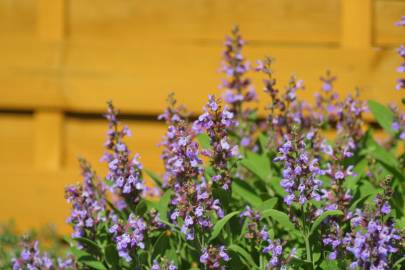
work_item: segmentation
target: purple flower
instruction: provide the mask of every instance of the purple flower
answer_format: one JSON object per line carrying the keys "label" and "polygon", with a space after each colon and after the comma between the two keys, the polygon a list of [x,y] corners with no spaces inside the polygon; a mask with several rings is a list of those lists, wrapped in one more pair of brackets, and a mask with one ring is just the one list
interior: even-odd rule
{"label": "purple flower", "polygon": [[109,122],[109,129],[107,133],[108,137],[105,144],[107,151],[102,158],[102,160],[108,163],[109,169],[106,179],[112,183],[112,190],[125,199],[128,203],[137,203],[140,199],[144,187],[141,170],[142,170],[142,165],[139,161],[139,155],[135,154],[131,160],[131,154],[127,147],[123,141],[124,137],[130,135],[130,131],[126,126],[119,130],[119,123],[117,117],[118,113],[114,108],[111,102],[109,102],[107,114],[105,116]]}
{"label": "purple flower", "polygon": [[295,139],[292,142],[286,135],[285,141],[279,148],[279,153],[275,160],[276,162],[280,162],[283,168],[283,178],[280,183],[280,184],[288,194],[284,197],[284,201],[289,207],[294,201],[302,204],[311,199],[319,200],[320,196],[320,187],[323,183],[316,178],[324,173],[319,167],[317,158],[311,157],[311,153],[306,149],[305,136],[299,139]]}
{"label": "purple flower", "polygon": [[183,182],[178,182],[173,185],[174,193],[170,205],[171,210],[170,217],[171,221],[178,226],[178,219],[183,220],[183,224],[181,227],[181,232],[185,235],[187,240],[193,240],[195,237],[195,228],[199,228],[199,230],[207,231],[209,229],[213,227],[212,220],[213,214],[216,214],[217,218],[222,218],[224,214],[218,199],[213,198],[210,188],[205,181],[204,178],[198,180],[194,179],[189,179]]}
{"label": "purple flower", "polygon": [[106,220],[105,215],[106,202],[105,195],[105,191],[95,173],[88,162],[83,159],[80,159],[80,163],[82,171],[83,181],[82,185],[76,185],[68,186],[65,190],[65,196],[67,200],[72,206],[72,211],[70,216],[67,220],[68,223],[72,225],[74,230],[72,234],[72,238],[81,237],[89,237],[93,238],[98,224]]}
{"label": "purple flower", "polygon": [[275,240],[267,239],[266,242],[266,246],[262,249],[262,253],[271,255],[270,256],[270,258],[266,266],[266,269],[286,269],[286,266],[293,256],[295,256],[295,250],[294,248],[286,259],[283,255],[284,251],[280,240]]}
{"label": "purple flower", "polygon": [[[402,57],[403,61],[403,63],[398,67],[397,71],[401,73],[404,73],[405,71],[405,48],[402,44],[399,49],[398,47],[398,54]],[[405,79],[403,78],[401,78],[397,80],[396,90],[398,90],[405,89]],[[398,21],[397,26],[405,26],[405,20],[404,15],[399,22]]]}
{"label": "purple flower", "polygon": [[109,229],[109,233],[111,233],[116,244],[116,247],[120,257],[121,257],[128,262],[132,261],[132,257],[130,255],[131,251],[139,249],[144,249],[145,247],[144,241],[147,230],[147,225],[143,219],[131,214],[128,219],[125,223],[120,223],[112,225]]}
{"label": "purple flower", "polygon": [[225,246],[214,246],[210,245],[209,247],[203,249],[200,258],[200,263],[202,263],[206,269],[225,269],[226,264],[230,259],[229,255],[227,253]]}
{"label": "purple flower", "polygon": [[55,259],[50,257],[47,253],[41,253],[39,249],[39,244],[38,240],[33,242],[23,242],[23,250],[22,250],[19,258],[12,258],[12,264],[13,270],[40,270],[52,270],[57,269],[61,270],[70,269],[78,269],[76,263],[70,255],[64,260],[60,258]]}
{"label": "purple flower", "polygon": [[[205,112],[193,123],[193,130],[200,133],[206,132],[210,139],[211,149],[208,156],[212,158],[210,162],[216,174],[213,178],[214,183],[220,185],[223,189],[228,190],[231,184],[230,174],[229,173],[228,162],[230,159],[239,157],[239,149],[237,145],[232,144],[232,143],[228,136],[228,129],[237,125],[237,123],[233,118],[233,113],[229,112],[226,107],[222,108],[220,101],[213,96],[209,96],[209,100],[207,104],[204,108]],[[211,108],[217,109],[215,111]]]}
{"label": "purple flower", "polygon": [[334,176],[335,178],[335,179],[339,180],[344,179],[345,176],[343,172],[341,171],[337,171]]}
{"label": "purple flower", "polygon": [[376,209],[373,211],[363,211],[356,209],[354,213],[352,212],[347,215],[351,225],[349,232],[345,234],[336,221],[332,221],[329,226],[330,232],[327,236],[323,238],[323,245],[331,247],[332,251],[329,256],[332,260],[339,256],[351,259],[351,269],[355,269],[358,267],[370,269],[391,269],[389,259],[391,254],[397,253],[399,249],[397,247],[401,241],[401,237],[394,227],[394,224],[391,219],[386,219],[384,216],[389,213],[389,204],[379,195],[375,198]]}
{"label": "purple flower", "polygon": [[381,210],[382,213],[385,214],[389,214],[391,212],[391,208],[388,202],[385,202],[382,207]]}
{"label": "purple flower", "polygon": [[173,261],[170,261],[165,258],[161,258],[159,264],[159,262],[156,258],[153,262],[153,266],[152,264],[151,270],[177,270],[177,268],[174,263]]}

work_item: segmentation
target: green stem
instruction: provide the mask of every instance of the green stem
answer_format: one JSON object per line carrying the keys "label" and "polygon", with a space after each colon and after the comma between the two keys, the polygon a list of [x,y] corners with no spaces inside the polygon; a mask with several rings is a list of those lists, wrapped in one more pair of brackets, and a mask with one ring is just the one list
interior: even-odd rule
{"label": "green stem", "polygon": [[306,234],[305,236],[305,241],[306,249],[307,261],[311,261],[312,263],[312,256],[311,249],[308,236]]}
{"label": "green stem", "polygon": [[304,233],[304,237],[306,249],[306,260],[312,263],[312,269],[316,268],[314,266],[314,265],[312,253],[309,236],[309,230],[307,227],[305,211],[305,209],[304,204],[301,208],[302,213],[302,217]]}

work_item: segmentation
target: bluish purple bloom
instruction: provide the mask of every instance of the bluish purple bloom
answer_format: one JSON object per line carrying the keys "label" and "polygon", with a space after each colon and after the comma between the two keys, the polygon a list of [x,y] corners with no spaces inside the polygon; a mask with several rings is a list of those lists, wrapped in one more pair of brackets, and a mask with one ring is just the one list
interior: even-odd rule
{"label": "bluish purple bloom", "polygon": [[225,247],[226,246],[211,246],[211,245],[208,247],[203,249],[200,258],[200,263],[204,264],[205,269],[218,269],[225,270],[226,268],[226,264],[230,259],[230,258]]}
{"label": "bluish purple bloom", "polygon": [[131,214],[126,222],[124,223],[113,224],[109,229],[109,231],[113,236],[119,256],[128,262],[132,261],[131,251],[139,249],[144,249],[145,245],[144,241],[147,230],[147,225],[145,221],[141,218]]}
{"label": "bluish purple bloom", "polygon": [[166,259],[161,257],[160,262],[159,261],[155,259],[153,262],[153,264],[150,270],[177,270],[177,268],[174,263],[173,261],[169,261]]}
{"label": "bluish purple bloom", "polygon": [[206,132],[210,139],[211,149],[206,151],[205,154],[211,158],[211,164],[215,172],[215,174],[212,179],[213,182],[219,184],[223,189],[227,190],[230,188],[231,182],[229,171],[228,163],[230,159],[240,157],[238,145],[232,143],[228,135],[228,130],[233,127],[237,127],[237,123],[234,119],[234,114],[227,109],[227,107],[222,108],[220,104],[220,100],[216,100],[214,96],[210,96],[207,104],[204,108],[204,113],[193,123],[193,130],[197,133],[201,133]]}
{"label": "bluish purple bloom", "polygon": [[320,189],[322,182],[317,178],[325,173],[319,166],[319,162],[317,158],[311,157],[311,153],[306,149],[305,136],[303,138],[291,140],[287,135],[285,141],[279,148],[279,155],[273,160],[281,163],[283,170],[283,178],[280,183],[280,184],[288,194],[284,198],[284,202],[289,206],[294,202],[301,204],[303,204],[309,200],[312,199],[319,201],[320,199]]}
{"label": "bluish purple bloom", "polygon": [[13,270],[53,270],[57,269],[59,270],[74,269],[78,269],[76,264],[72,257],[69,255],[66,259],[58,258],[55,259],[50,257],[47,253],[41,253],[39,249],[39,241],[30,242],[23,242],[23,250],[22,250],[19,258],[13,258],[12,263]]}
{"label": "bluish purple bloom", "polygon": [[131,154],[128,148],[123,141],[124,137],[132,135],[129,130],[125,125],[121,130],[119,127],[119,123],[117,117],[118,113],[114,108],[110,101],[108,104],[108,111],[105,116],[109,123],[109,129],[107,133],[107,140],[105,144],[108,151],[103,155],[102,160],[108,163],[109,171],[106,177],[107,180],[111,182],[112,186],[112,191],[123,197],[126,203],[135,204],[139,201],[144,189],[144,183],[142,177],[142,169],[143,167],[139,160],[139,155],[137,154],[131,158]]}
{"label": "bluish purple bloom", "polygon": [[72,225],[74,230],[72,234],[72,238],[81,237],[93,237],[97,226],[100,222],[104,222],[106,220],[105,215],[106,202],[105,195],[105,190],[88,162],[81,158],[80,163],[82,170],[83,184],[79,185],[74,185],[68,186],[65,190],[65,196],[67,200],[72,206],[72,211],[70,216],[67,220],[68,223]]}

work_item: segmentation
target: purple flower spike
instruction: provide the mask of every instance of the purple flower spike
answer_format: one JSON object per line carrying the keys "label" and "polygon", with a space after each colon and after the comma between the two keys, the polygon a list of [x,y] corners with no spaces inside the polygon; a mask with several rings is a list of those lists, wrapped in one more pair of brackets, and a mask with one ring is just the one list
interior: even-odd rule
{"label": "purple flower spike", "polygon": [[193,123],[193,130],[198,133],[206,132],[210,138],[211,150],[207,153],[210,158],[211,156],[211,164],[216,173],[211,180],[215,183],[220,185],[225,190],[229,189],[231,182],[228,166],[228,161],[233,158],[240,158],[238,145],[233,144],[228,135],[228,130],[233,127],[237,127],[237,123],[234,119],[234,114],[227,109],[227,107],[222,108],[220,101],[213,96],[209,96],[209,100],[207,104],[204,108],[204,113]]}
{"label": "purple flower spike", "polygon": [[280,162],[283,167],[283,178],[280,183],[280,184],[288,194],[284,198],[284,202],[289,206],[295,202],[302,204],[311,199],[319,200],[320,194],[320,187],[323,183],[316,178],[325,173],[319,167],[317,158],[311,157],[311,153],[306,149],[305,136],[301,138],[294,138],[292,141],[287,135],[283,144],[279,148],[279,154],[274,161]]}
{"label": "purple flower spike", "polygon": [[119,130],[119,123],[117,117],[118,113],[114,108],[110,101],[108,104],[108,111],[105,116],[109,122],[109,129],[107,133],[108,137],[105,145],[108,151],[103,155],[102,160],[108,163],[109,171],[106,177],[112,184],[112,190],[124,198],[127,203],[136,203],[139,201],[144,189],[144,185],[142,177],[142,165],[139,161],[139,155],[134,155],[131,160],[131,154],[127,147],[124,143],[123,140],[125,136],[130,136],[130,131],[126,126]]}
{"label": "purple flower spike", "polygon": [[226,250],[225,246],[220,246],[218,247],[210,245],[208,248],[204,248],[200,257],[200,262],[204,265],[205,269],[219,269],[224,270],[227,262],[231,259],[230,258]]}
{"label": "purple flower spike", "polygon": [[144,249],[145,247],[144,241],[147,230],[147,225],[143,219],[131,214],[128,219],[125,223],[117,223],[112,225],[109,229],[109,231],[113,236],[119,256],[128,262],[132,261],[130,254],[132,250],[140,249]]}
{"label": "purple flower spike", "polygon": [[105,215],[106,204],[105,191],[95,173],[88,162],[83,159],[80,159],[80,163],[82,171],[83,180],[83,184],[68,186],[65,190],[65,196],[67,200],[72,206],[72,211],[70,216],[67,220],[68,223],[72,225],[74,230],[72,234],[72,238],[81,237],[89,237],[93,238],[98,224],[106,220]]}
{"label": "purple flower spike", "polygon": [[52,270],[56,269],[60,270],[73,269],[78,269],[77,265],[73,258],[69,255],[66,259],[56,258],[57,259],[52,258],[46,253],[41,253],[39,249],[39,244],[38,240],[33,242],[23,242],[23,248],[21,252],[20,257],[12,259],[12,264],[13,270]]}

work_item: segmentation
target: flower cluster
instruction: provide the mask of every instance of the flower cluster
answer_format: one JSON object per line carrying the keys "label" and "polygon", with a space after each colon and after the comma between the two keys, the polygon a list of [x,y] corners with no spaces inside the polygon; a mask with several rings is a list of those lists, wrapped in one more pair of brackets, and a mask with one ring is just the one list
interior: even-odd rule
{"label": "flower cluster", "polygon": [[225,247],[226,246],[214,246],[210,245],[202,250],[202,254],[200,257],[200,261],[206,268],[207,269],[219,269],[223,270],[226,269],[226,264],[230,259],[230,258]]}
{"label": "flower cluster", "polygon": [[257,94],[251,83],[250,79],[246,77],[247,73],[250,69],[249,62],[244,59],[242,52],[245,42],[242,37],[237,26],[232,31],[232,35],[226,38],[225,46],[225,50],[223,53],[223,64],[222,71],[227,75],[221,86],[225,89],[223,95],[224,101],[230,105],[230,111],[235,114],[234,118],[238,120],[240,124],[232,128],[237,136],[238,142],[242,146],[250,149],[254,149],[254,134],[258,127],[258,123],[255,122],[252,117],[256,111],[249,103],[257,100]]}
{"label": "flower cluster", "polygon": [[397,134],[398,138],[402,140],[405,140],[405,115],[404,113],[399,111],[397,107],[392,106],[391,109],[393,111],[394,117],[391,127],[393,131]]}
{"label": "flower cluster", "polygon": [[151,270],[177,270],[177,268],[173,262],[171,261],[169,261],[164,258],[163,257],[160,261],[160,263],[156,258],[153,262],[153,266],[152,264]]}
{"label": "flower cluster", "polygon": [[174,224],[178,224],[178,218],[182,218],[183,224],[181,227],[181,232],[186,235],[187,240],[195,240],[195,227],[197,227],[201,230],[205,231],[212,228],[213,224],[211,218],[212,217],[211,213],[215,213],[218,218],[222,218],[224,214],[218,199],[214,199],[211,191],[205,180],[203,179],[198,183],[190,181],[181,184],[177,182],[173,188],[175,193],[171,201],[173,209],[170,215],[170,219]]}
{"label": "flower cluster", "polygon": [[266,266],[266,269],[286,269],[288,264],[295,255],[296,251],[294,248],[286,259],[284,256],[283,247],[280,240],[276,239],[272,240],[266,226],[265,225],[260,228],[261,224],[261,215],[258,211],[252,210],[248,205],[240,215],[240,217],[245,218],[247,222],[247,231],[244,236],[246,239],[253,240],[256,246],[261,247],[261,252],[265,255],[270,255],[269,261]]}
{"label": "flower cluster", "polygon": [[[405,71],[405,48],[402,44],[399,49],[398,47],[398,53],[402,58],[404,62],[398,67],[397,71],[401,73],[404,73]],[[405,79],[403,78],[401,78],[397,80],[396,90],[398,90],[405,89]],[[404,27],[405,25],[405,16],[403,16],[399,22],[398,21],[397,26],[401,26]]]}
{"label": "flower cluster", "polygon": [[[186,109],[182,106],[176,106],[177,101],[173,93],[168,96],[167,101],[168,105],[163,114],[159,115],[158,120],[164,120],[168,126],[167,131],[160,144],[163,148],[161,157],[164,162],[165,171],[164,180],[164,189],[171,185],[180,178],[187,178],[188,172],[192,176],[199,174],[202,171],[198,168],[201,163],[200,159],[198,157],[198,146],[195,144],[186,146],[185,140],[191,140],[192,136],[189,130]],[[182,163],[188,159],[187,153],[194,158],[193,164],[189,163],[190,167]],[[188,167],[186,170],[185,166]]]}
{"label": "flower cluster", "polygon": [[317,123],[321,126],[335,120],[334,119],[336,114],[336,104],[338,101],[339,94],[334,90],[333,84],[336,80],[336,76],[333,76],[329,70],[327,70],[325,75],[320,78],[322,85],[321,92],[315,94],[315,99],[316,101],[314,109],[312,112],[312,117],[315,121]]}
{"label": "flower cluster", "polygon": [[283,144],[278,148],[279,154],[273,161],[281,162],[282,166],[282,176],[283,178],[280,183],[281,185],[288,194],[284,197],[284,201],[287,205],[291,205],[294,201],[301,205],[305,204],[308,200],[314,199],[316,201],[321,201],[320,188],[322,185],[322,181],[317,178],[325,173],[319,166],[319,160],[311,155],[311,151],[308,151],[305,139],[309,140],[311,139],[311,135],[304,137],[305,136],[292,135],[290,139],[287,135]]}
{"label": "flower cluster", "polygon": [[82,169],[83,183],[82,185],[74,185],[68,186],[65,190],[65,195],[67,200],[72,206],[71,216],[67,220],[68,224],[72,224],[74,230],[72,234],[72,238],[81,237],[87,237],[93,239],[95,238],[96,230],[97,225],[106,220],[104,215],[106,203],[104,190],[95,173],[88,162],[83,159],[80,159],[80,164]]}
{"label": "flower cluster", "polygon": [[255,70],[265,74],[267,78],[263,80],[264,86],[264,92],[270,96],[272,102],[266,107],[269,112],[267,119],[268,126],[268,131],[270,138],[276,142],[276,146],[282,142],[284,135],[290,133],[295,125],[296,126],[303,127],[307,125],[307,121],[303,114],[303,104],[297,100],[297,90],[304,90],[303,80],[298,80],[293,75],[290,79],[288,86],[287,86],[283,95],[280,92],[276,87],[276,81],[274,78],[272,67],[273,60],[268,57],[261,61],[257,61],[258,65]]}
{"label": "flower cluster", "polygon": [[133,204],[138,202],[144,189],[144,185],[141,172],[142,168],[142,165],[139,161],[139,155],[135,155],[132,159],[130,158],[131,154],[127,146],[123,141],[123,137],[132,135],[131,134],[127,126],[119,130],[117,115],[118,113],[110,101],[108,104],[108,111],[105,116],[109,123],[108,138],[105,145],[108,151],[103,155],[102,160],[108,162],[109,171],[106,178],[111,182],[113,190],[118,193],[118,195],[122,196],[127,204]]}
{"label": "flower cluster", "polygon": [[350,269],[356,269],[359,267],[365,269],[387,269],[389,266],[389,255],[398,252],[397,243],[401,238],[394,226],[393,222],[389,219],[384,222],[384,217],[391,212],[390,205],[386,202],[383,202],[380,197],[377,197],[375,201],[377,208],[376,210],[367,214],[359,209],[358,208],[351,220],[351,233],[347,233],[343,239],[343,243],[346,247],[347,251],[353,255],[354,259],[350,265]]}
{"label": "flower cluster", "polygon": [[167,186],[172,186],[176,183],[180,183],[185,182],[191,179],[197,179],[203,172],[202,166],[202,161],[200,157],[200,152],[198,143],[194,139],[194,135],[185,121],[180,121],[174,123],[168,127],[168,130],[161,144],[165,147],[162,157],[166,171],[165,174],[165,181]]}
{"label": "flower cluster", "polygon": [[247,231],[244,237],[248,239],[260,240],[263,239],[263,232],[261,232],[259,226],[261,218],[260,212],[252,210],[248,205],[243,212],[240,215],[241,218],[246,218],[248,222],[247,225]]}
{"label": "flower cluster", "polygon": [[207,104],[204,108],[204,113],[194,122],[193,127],[194,132],[198,133],[202,133],[205,131],[208,135],[210,139],[211,149],[204,152],[205,155],[211,158],[211,164],[216,174],[212,178],[213,182],[219,184],[223,189],[228,190],[231,184],[230,177],[230,171],[228,165],[229,160],[239,156],[239,146],[232,144],[231,139],[228,135],[228,129],[237,126],[238,123],[234,120],[234,114],[227,109],[227,107],[221,108],[220,100],[216,100],[214,96],[210,96]]}
{"label": "flower cluster", "polygon": [[116,223],[111,226],[108,231],[113,235],[117,250],[120,256],[128,262],[132,261],[131,253],[136,251],[136,249],[145,249],[145,244],[144,242],[147,229],[147,225],[143,219],[131,214],[129,217],[127,222],[123,223]]}
{"label": "flower cluster", "polygon": [[224,60],[222,70],[228,77],[228,80],[224,80],[222,86],[226,89],[224,93],[224,98],[227,103],[231,104],[231,111],[237,114],[238,118],[243,112],[242,107],[243,103],[252,101],[256,99],[256,91],[250,86],[251,84],[250,80],[244,77],[249,68],[249,66],[242,55],[242,50],[245,42],[242,38],[237,25],[232,31],[232,36],[226,38],[225,47],[226,48],[223,54]]}
{"label": "flower cluster", "polygon": [[39,250],[39,241],[30,242],[25,242],[19,258],[14,258],[12,262],[12,266],[13,270],[54,270],[77,269],[76,264],[70,256],[64,260],[60,258],[54,259],[50,257],[47,253],[42,254]]}
{"label": "flower cluster", "polygon": [[383,195],[377,195],[374,200],[374,207],[369,207],[364,210],[358,208],[353,212],[349,212],[343,217],[343,221],[350,220],[350,229],[347,233],[339,224],[339,220],[334,220],[330,221],[329,234],[323,238],[323,245],[331,247],[332,251],[329,254],[329,258],[333,260],[338,258],[341,260],[351,255],[353,259],[350,264],[350,269],[387,269],[390,264],[389,260],[390,254],[394,254],[398,252],[398,244],[401,239],[399,232],[394,227],[393,219],[389,215],[391,211],[391,207],[388,201],[392,195],[392,191],[389,185],[391,179],[389,177],[380,184],[384,191]]}
{"label": "flower cluster", "polygon": [[275,240],[271,240],[268,236],[268,234],[263,234],[267,237],[263,239],[263,240],[267,242],[266,247],[261,251],[265,254],[270,254],[271,256],[270,260],[269,261],[266,266],[266,270],[275,269],[286,270],[288,264],[295,255],[296,253],[296,249],[293,249],[287,257],[288,258],[284,258],[283,256],[285,252],[282,245],[280,240],[279,239]]}

